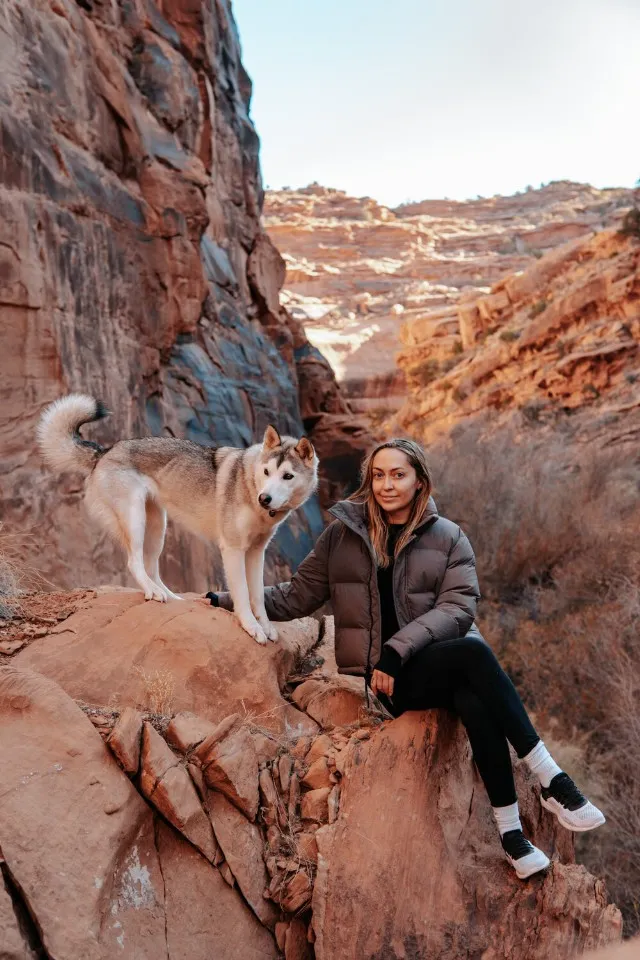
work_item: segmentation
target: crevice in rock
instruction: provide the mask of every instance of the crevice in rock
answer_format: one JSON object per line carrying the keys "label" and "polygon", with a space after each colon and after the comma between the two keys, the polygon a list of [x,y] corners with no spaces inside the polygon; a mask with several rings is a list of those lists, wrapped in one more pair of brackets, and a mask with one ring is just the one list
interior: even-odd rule
{"label": "crevice in rock", "polygon": [[157,836],[158,824],[158,817],[154,813],[153,822],[153,835],[159,869],[163,884],[163,901],[166,951],[167,956],[167,960],[170,960],[168,940],[167,896],[167,889],[162,864],[162,859]]}
{"label": "crevice in rock", "polygon": [[18,927],[23,938],[37,960],[51,960],[50,954],[44,949],[42,934],[35,917],[29,908],[28,901],[22,889],[10,870],[6,862],[0,859],[0,882],[4,882],[4,886],[11,899]]}

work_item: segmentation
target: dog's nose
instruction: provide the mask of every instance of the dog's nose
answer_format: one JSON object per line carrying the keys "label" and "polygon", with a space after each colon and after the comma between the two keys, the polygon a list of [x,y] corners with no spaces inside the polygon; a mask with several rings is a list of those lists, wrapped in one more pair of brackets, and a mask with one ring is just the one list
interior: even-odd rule
{"label": "dog's nose", "polygon": [[261,493],[258,498],[261,505],[266,507],[271,503],[272,499],[271,495]]}

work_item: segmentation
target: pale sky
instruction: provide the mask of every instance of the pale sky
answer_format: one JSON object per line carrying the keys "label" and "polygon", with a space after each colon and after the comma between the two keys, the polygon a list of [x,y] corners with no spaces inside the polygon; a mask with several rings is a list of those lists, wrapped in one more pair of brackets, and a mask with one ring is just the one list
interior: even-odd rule
{"label": "pale sky", "polygon": [[358,196],[369,195],[390,206],[409,199],[449,197],[457,199],[510,193],[554,179],[586,181],[598,186],[632,186],[640,176],[640,0],[366,0],[232,0],[243,49],[243,61],[255,85],[251,114],[261,139],[263,182],[270,187],[303,186],[315,180]]}

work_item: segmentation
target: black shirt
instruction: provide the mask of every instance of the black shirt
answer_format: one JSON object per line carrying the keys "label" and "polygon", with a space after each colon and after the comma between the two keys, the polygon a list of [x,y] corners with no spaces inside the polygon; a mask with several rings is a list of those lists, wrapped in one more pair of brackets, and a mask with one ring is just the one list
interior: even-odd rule
{"label": "black shirt", "polygon": [[407,524],[389,524],[389,529],[387,543],[387,553],[392,559],[387,567],[377,567],[377,580],[380,597],[381,615],[381,638],[383,646],[381,658],[374,668],[395,677],[399,673],[401,666],[401,656],[394,650],[384,646],[385,642],[393,636],[400,629],[395,609],[393,586],[394,554],[395,546]]}

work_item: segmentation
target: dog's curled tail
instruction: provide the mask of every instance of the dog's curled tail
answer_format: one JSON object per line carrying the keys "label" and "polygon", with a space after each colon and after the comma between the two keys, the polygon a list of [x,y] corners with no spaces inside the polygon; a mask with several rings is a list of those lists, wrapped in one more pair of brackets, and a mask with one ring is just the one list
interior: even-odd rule
{"label": "dog's curled tail", "polygon": [[107,450],[94,442],[83,439],[78,430],[83,424],[101,419],[109,414],[101,402],[87,395],[79,394],[70,394],[51,403],[42,413],[37,428],[37,440],[42,456],[49,467],[58,472],[73,470],[91,470],[99,458]]}

